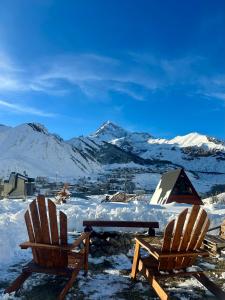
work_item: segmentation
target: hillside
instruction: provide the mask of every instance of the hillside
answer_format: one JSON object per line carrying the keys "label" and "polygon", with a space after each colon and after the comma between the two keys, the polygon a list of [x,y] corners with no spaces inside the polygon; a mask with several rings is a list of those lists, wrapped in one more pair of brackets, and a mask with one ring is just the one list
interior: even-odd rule
{"label": "hillside", "polygon": [[222,190],[225,179],[225,143],[217,139],[196,133],[191,133],[184,136],[178,136],[170,140],[155,138],[150,133],[130,132],[111,122],[107,121],[93,133],[85,137],[75,137],[66,142],[57,135],[50,133],[42,124],[29,123],[20,125],[14,128],[0,125],[0,175],[6,177],[12,171],[27,172],[29,176],[45,176],[70,180],[86,177],[95,182],[100,182],[110,185],[109,189],[117,190],[129,185],[129,190],[146,190],[151,193],[156,186],[161,174],[167,170],[182,167],[186,169],[197,190],[201,193],[207,193],[218,185]]}

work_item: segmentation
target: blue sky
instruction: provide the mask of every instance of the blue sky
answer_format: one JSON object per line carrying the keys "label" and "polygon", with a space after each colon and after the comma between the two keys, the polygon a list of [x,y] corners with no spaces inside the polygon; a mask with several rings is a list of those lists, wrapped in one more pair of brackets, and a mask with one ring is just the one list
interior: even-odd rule
{"label": "blue sky", "polygon": [[92,132],[104,121],[110,120],[130,130],[146,131],[156,136],[169,138],[195,131],[225,139],[224,113],[225,109],[225,1],[213,0],[166,1],[156,0],[69,0],[65,1],[41,0],[1,0],[0,19],[0,123],[13,126],[27,122],[41,122],[52,132],[57,132],[65,139]]}

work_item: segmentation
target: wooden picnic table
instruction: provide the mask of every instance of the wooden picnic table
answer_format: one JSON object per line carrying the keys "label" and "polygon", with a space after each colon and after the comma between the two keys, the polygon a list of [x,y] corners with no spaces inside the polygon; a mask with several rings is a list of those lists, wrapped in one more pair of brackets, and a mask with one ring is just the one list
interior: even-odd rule
{"label": "wooden picnic table", "polygon": [[85,227],[84,231],[86,232],[90,232],[93,231],[93,227],[118,227],[137,228],[148,228],[148,235],[151,236],[155,236],[155,228],[159,228],[159,223],[157,222],[152,222],[132,221],[122,221],[100,220],[84,220],[83,222],[83,226]]}

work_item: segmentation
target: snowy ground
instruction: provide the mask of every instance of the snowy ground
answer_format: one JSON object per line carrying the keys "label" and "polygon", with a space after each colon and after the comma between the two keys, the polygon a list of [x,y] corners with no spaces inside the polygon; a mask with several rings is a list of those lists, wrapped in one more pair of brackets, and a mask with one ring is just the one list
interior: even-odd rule
{"label": "snowy ground", "polygon": [[[87,279],[80,275],[79,279],[67,297],[73,300],[75,293],[79,299],[154,299],[155,295],[144,280],[142,279],[135,284],[131,282],[129,275],[132,258],[132,248],[127,255],[119,253],[109,257],[90,257],[90,272]],[[136,201],[128,203],[101,203],[102,197],[98,196],[93,196],[86,200],[79,198],[72,198],[68,204],[60,205],[56,208],[63,211],[67,214],[68,220],[69,231],[75,233],[83,231],[82,220],[87,219],[124,220],[159,221],[161,232],[169,220],[175,217],[187,205],[177,205],[171,204],[166,206],[150,205],[147,196],[141,201]],[[14,299],[14,297],[2,294],[3,289],[19,274],[22,264],[28,261],[31,257],[31,252],[28,250],[20,250],[18,244],[28,239],[23,217],[28,205],[28,201],[16,200],[0,200],[0,299]],[[59,279],[42,275],[33,275],[25,284],[22,293],[15,299],[55,299],[56,293],[60,289],[62,281],[58,281]],[[225,204],[206,204],[205,207],[209,215],[211,222],[211,227],[219,225],[225,217]],[[177,292],[194,289],[198,299],[202,298],[202,290],[194,280],[184,281],[171,289],[175,296]],[[188,298],[187,292],[182,299],[193,299],[193,295]],[[220,275],[225,281],[225,268]],[[225,257],[220,260],[225,264]],[[48,297],[42,293],[48,292]],[[195,290],[200,290],[199,295]]]}

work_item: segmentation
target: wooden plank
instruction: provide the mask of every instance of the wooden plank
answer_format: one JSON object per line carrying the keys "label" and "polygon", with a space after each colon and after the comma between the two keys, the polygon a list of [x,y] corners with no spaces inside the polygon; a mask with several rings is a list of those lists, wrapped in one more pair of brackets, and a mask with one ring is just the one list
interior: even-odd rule
{"label": "wooden plank", "polygon": [[27,278],[33,274],[30,272],[22,272],[22,274],[17,277],[9,287],[5,289],[4,293],[10,293],[18,290]]}
{"label": "wooden plank", "polygon": [[[164,237],[163,241],[162,248],[161,252],[170,252],[171,248],[171,244],[173,236],[173,231],[175,223],[175,220],[171,220],[167,225],[164,233]],[[161,258],[159,262],[159,270],[167,270],[168,260],[168,258]]]}
{"label": "wooden plank", "polygon": [[[36,200],[33,200],[30,205],[30,210],[33,227],[34,235],[36,244],[37,243],[42,243],[42,235],[40,222],[39,215],[38,211],[37,206]],[[35,250],[37,255],[37,263],[43,265],[45,265],[46,261],[45,257],[45,253],[40,250]]]}
{"label": "wooden plank", "polygon": [[67,217],[64,213],[60,211],[60,237],[61,245],[63,245],[67,244]]}
{"label": "wooden plank", "polygon": [[[158,261],[153,259],[151,256],[149,257],[140,258],[140,260],[146,268],[150,270],[153,275],[158,278],[176,277],[189,276],[193,274],[197,274],[195,273],[199,271],[182,271],[184,270],[177,272],[162,272],[158,271]],[[139,268],[142,269],[143,267]],[[204,272],[202,271],[201,271],[199,272]]]}
{"label": "wooden plank", "polygon": [[[190,240],[194,225],[198,215],[200,208],[200,206],[198,205],[194,205],[191,210],[188,220],[183,233],[183,237],[179,248],[179,251],[186,251],[187,248]],[[183,259],[181,258],[177,258],[176,263],[176,267],[177,269],[181,268]]]}
{"label": "wooden plank", "polygon": [[133,259],[133,261],[131,273],[131,277],[134,281],[136,278],[136,277],[138,269],[139,260],[140,252],[140,245],[138,241],[136,239],[135,249]]}
{"label": "wooden plank", "polygon": [[[49,221],[51,237],[51,244],[54,245],[60,245],[58,229],[57,217],[56,206],[50,199],[48,199],[48,203]],[[60,260],[60,251],[56,250],[54,251],[52,251],[52,259],[51,261],[52,267],[59,267],[64,266]]]}
{"label": "wooden plank", "polygon": [[57,219],[56,206],[49,198],[48,200],[49,217],[49,221],[51,236],[51,243],[54,245],[59,245],[59,237],[58,228]]}
{"label": "wooden plank", "polygon": [[197,222],[195,227],[191,236],[191,239],[187,248],[187,250],[194,250],[196,247],[198,240],[203,228],[203,226],[206,220],[207,216],[207,214],[205,210],[202,210],[200,214],[199,219],[195,222]]}
{"label": "wooden plank", "polygon": [[38,273],[42,273],[58,275],[69,276],[67,277],[71,276],[72,272],[73,271],[69,268],[65,267],[52,267],[52,268],[41,266],[33,263],[33,262],[29,262],[23,269],[23,271],[27,272]]}
{"label": "wooden plank", "polygon": [[[187,250],[191,251],[196,249],[199,237],[201,236],[202,231],[204,227],[204,223],[205,223],[207,218],[207,214],[205,210],[202,210],[199,217],[196,221],[196,223],[192,233],[190,241],[188,245]],[[194,261],[194,256],[193,259],[189,258],[185,258],[183,259],[181,267],[184,268],[185,268],[191,265]]]}
{"label": "wooden plank", "polygon": [[41,242],[44,243],[48,244],[51,242],[50,239],[49,227],[47,215],[45,200],[45,197],[41,195],[40,194],[37,198],[38,207],[39,211],[40,220],[41,234],[42,238]]}
{"label": "wooden plank", "polygon": [[152,270],[146,267],[141,260],[139,260],[139,264],[138,268],[147,280],[161,300],[168,300],[169,298],[168,294],[166,292],[160,285],[156,278],[152,273]]}
{"label": "wooden plank", "polygon": [[[67,245],[67,217],[64,213],[60,211],[59,215],[60,223],[60,240],[61,246],[66,245]],[[61,265],[63,266],[67,266],[68,264],[68,254],[64,252],[60,252],[60,257]]]}
{"label": "wooden plank", "polygon": [[[195,249],[196,250],[200,249],[201,246],[204,239],[206,233],[209,227],[210,223],[209,219],[207,217],[204,224],[204,225],[202,229],[201,234],[200,234],[196,244]],[[192,265],[196,259],[194,256],[191,260],[190,258],[189,264]]]}
{"label": "wooden plank", "polygon": [[212,293],[216,296],[218,300],[224,300],[225,298],[225,293],[219,286],[214,283],[203,273],[199,273],[192,275],[202,284]]}
{"label": "wooden plank", "polygon": [[[41,243],[48,244],[50,244],[51,240],[50,239],[49,225],[47,213],[47,210],[45,202],[45,198],[43,195],[39,195],[37,198],[37,202],[38,206],[40,221],[41,231],[41,235],[42,239]],[[52,251],[50,250],[42,250],[42,257],[46,258],[45,259],[45,263],[41,265],[43,265],[51,267],[52,265],[51,260],[52,262]]]}
{"label": "wooden plank", "polygon": [[[181,240],[183,229],[183,228],[186,218],[188,211],[188,209],[184,209],[179,215],[177,219],[175,227],[174,232],[173,238],[171,244],[171,252],[178,252],[182,239]],[[168,260],[167,270],[171,270],[174,268],[176,268],[176,258],[172,258]]]}
{"label": "wooden plank", "polygon": [[72,286],[74,282],[75,281],[77,276],[79,272],[79,270],[74,270],[70,279],[64,287],[60,294],[58,298],[58,300],[63,300],[65,297],[68,291]]}
{"label": "wooden plank", "polygon": [[198,239],[196,246],[195,250],[196,249],[200,249],[201,246],[204,239],[206,233],[209,227],[210,223],[209,219],[207,218],[201,234]]}
{"label": "wooden plank", "polygon": [[31,202],[30,207],[31,218],[32,220],[34,233],[35,241],[39,243],[43,242],[42,241],[41,229],[39,217],[38,211],[36,203],[36,200],[35,200]]}
{"label": "wooden plank", "polygon": [[113,221],[95,220],[84,220],[83,222],[83,226],[103,227],[124,227],[149,228],[159,228],[159,223],[157,222],[149,222],[131,221]]}
{"label": "wooden plank", "polygon": [[[29,210],[27,210],[24,216],[27,229],[29,240],[29,241],[34,243],[35,241],[34,234],[32,226],[30,217]],[[35,249],[32,249],[32,252],[34,260],[37,264],[38,261],[37,256],[37,253]]]}

